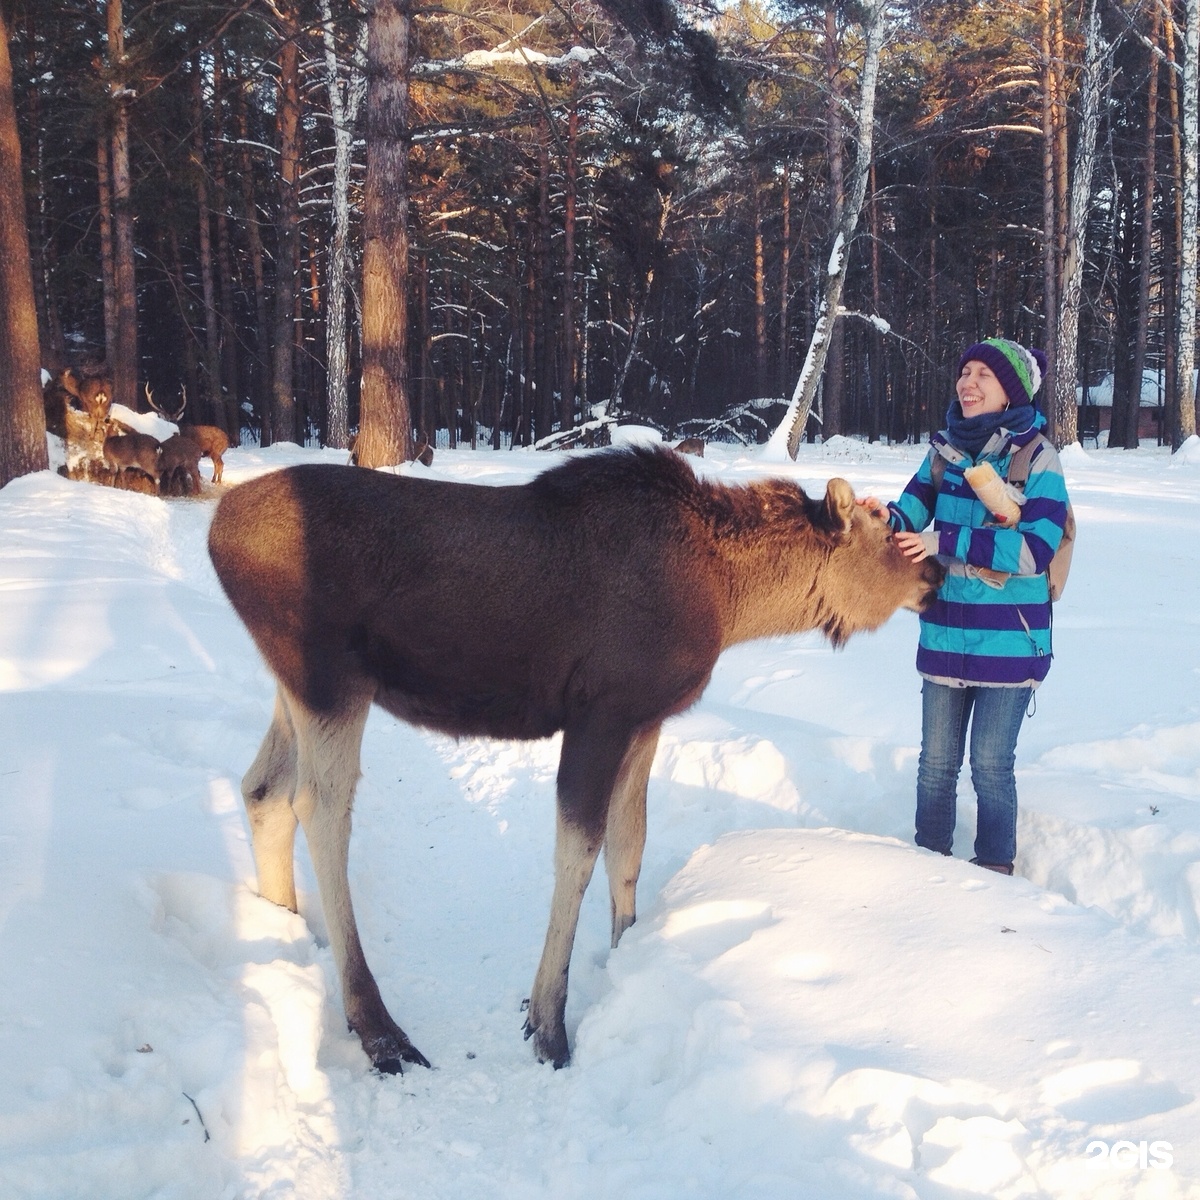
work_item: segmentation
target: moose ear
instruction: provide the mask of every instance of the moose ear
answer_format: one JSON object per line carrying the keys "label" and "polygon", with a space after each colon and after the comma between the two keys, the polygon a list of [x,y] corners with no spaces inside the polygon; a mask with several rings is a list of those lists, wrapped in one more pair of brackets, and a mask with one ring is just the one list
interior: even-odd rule
{"label": "moose ear", "polygon": [[850,530],[855,502],[853,490],[850,484],[842,478],[836,477],[828,481],[825,502],[825,512],[826,526],[833,533],[843,535]]}

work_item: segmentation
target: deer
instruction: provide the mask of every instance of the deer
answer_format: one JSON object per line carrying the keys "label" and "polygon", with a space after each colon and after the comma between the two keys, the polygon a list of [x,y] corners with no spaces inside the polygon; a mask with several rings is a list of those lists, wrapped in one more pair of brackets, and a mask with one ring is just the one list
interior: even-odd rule
{"label": "deer", "polygon": [[[56,372],[43,388],[43,398],[48,430],[68,440],[86,441],[97,437],[104,427],[112,405],[113,387],[111,376],[102,370],[94,368],[81,370],[69,367]],[[86,423],[71,419],[71,413],[75,410],[71,400],[76,400],[86,416]]]}
{"label": "deer", "polygon": [[151,390],[147,383],[145,390],[147,401],[151,408],[165,419],[179,425],[179,433],[200,448],[200,456],[210,458],[213,465],[213,484],[221,484],[223,475],[223,454],[230,446],[229,436],[221,428],[211,425],[184,424],[179,423],[187,404],[186,387],[181,389],[181,399],[177,408],[172,411],[165,410],[153,398]]}
{"label": "deer", "polygon": [[201,449],[194,441],[182,434],[174,434],[160,444],[160,490],[161,494],[199,495],[202,489],[202,479],[198,470],[198,463],[202,453]]}
{"label": "deer", "polygon": [[582,900],[602,848],[609,882],[612,947],[635,921],[635,894],[645,845],[647,786],[661,726],[700,698],[721,652],[742,641],[818,629],[837,647],[857,632],[878,628],[900,607],[921,611],[932,603],[946,573],[934,558],[914,563],[900,551],[886,522],[857,503],[847,481],[832,478],[821,501],[781,478],[732,487],[698,477],[685,458],[662,446],[583,453],[519,486],[474,485],[318,464],[290,467],[241,484],[224,495],[211,522],[208,551],[226,595],[276,679],[275,713],[242,786],[261,896],[295,912],[294,840],[302,827],[315,871],[347,1017],[375,1071],[390,1075],[429,1062],[390,1015],[364,956],[347,881],[351,818],[364,727],[372,704],[415,726],[461,736],[535,739],[563,733],[557,779],[555,877],[549,922],[523,1029],[539,1060],[562,1068],[571,1057],[564,1022],[569,964]]}
{"label": "deer", "polygon": [[131,469],[138,470],[151,478],[157,487],[161,485],[160,444],[153,436],[130,430],[126,432],[105,437],[103,444],[102,455],[105,467],[121,479]]}

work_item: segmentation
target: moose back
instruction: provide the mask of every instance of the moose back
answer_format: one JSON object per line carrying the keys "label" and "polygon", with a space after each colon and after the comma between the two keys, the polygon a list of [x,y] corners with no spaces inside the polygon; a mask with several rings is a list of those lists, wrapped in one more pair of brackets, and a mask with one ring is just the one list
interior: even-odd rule
{"label": "moose back", "polygon": [[666,449],[584,453],[520,486],[493,487],[423,480],[324,464],[289,468],[236,487],[219,503],[208,545],[219,579],[278,682],[274,717],[243,784],[261,895],[294,911],[293,847],[297,821],[306,834],[349,1019],[375,1068],[388,1073],[426,1060],[388,1013],[361,949],[347,879],[350,820],[363,728],[372,702],[415,725],[450,733],[528,739],[563,732],[557,780],[555,883],[543,953],[531,992],[526,1027],[539,1059],[561,1067],[570,1058],[564,1025],[568,967],[582,897],[603,846],[612,904],[612,946],[632,923],[645,836],[646,787],[662,721],[698,700],[723,648],[754,638],[819,628],[838,646],[856,631],[877,628],[901,606],[919,611],[931,602],[943,578],[936,561],[913,563],[897,549],[887,525],[856,504],[849,483],[834,478],[820,502],[783,479],[732,487],[699,479],[684,458]]}

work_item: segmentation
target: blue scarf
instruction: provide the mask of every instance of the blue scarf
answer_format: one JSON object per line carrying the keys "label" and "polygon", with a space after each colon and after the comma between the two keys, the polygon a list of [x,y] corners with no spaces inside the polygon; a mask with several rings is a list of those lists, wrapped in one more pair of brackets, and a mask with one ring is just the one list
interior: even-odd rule
{"label": "blue scarf", "polygon": [[1033,426],[1037,412],[1032,404],[1012,406],[1003,411],[983,414],[968,418],[963,416],[960,403],[957,399],[951,403],[947,413],[945,436],[950,443],[975,459],[996,431],[1002,428],[1010,432],[1021,432]]}

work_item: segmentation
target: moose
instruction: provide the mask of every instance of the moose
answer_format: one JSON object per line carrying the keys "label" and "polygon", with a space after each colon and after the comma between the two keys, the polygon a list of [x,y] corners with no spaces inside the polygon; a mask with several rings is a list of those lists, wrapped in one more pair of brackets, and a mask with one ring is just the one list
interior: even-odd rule
{"label": "moose", "polygon": [[921,611],[932,602],[945,574],[934,559],[913,563],[896,547],[888,525],[857,504],[848,482],[832,478],[820,502],[788,480],[770,479],[735,487],[699,479],[685,459],[664,447],[586,452],[519,485],[493,487],[388,475],[335,465],[299,465],[242,484],[223,497],[210,527],[209,552],[222,586],[278,682],[274,713],[260,749],[242,782],[261,895],[295,912],[293,853],[297,822],[308,840],[350,1027],[378,1072],[399,1073],[405,1063],[430,1064],[388,1013],[359,941],[347,876],[351,815],[364,727],[371,703],[414,725],[457,735],[533,739],[563,732],[557,783],[555,876],[549,924],[524,1027],[539,1060],[561,1067],[570,1060],[564,1021],[569,963],[582,899],[602,846],[609,882],[613,947],[635,920],[635,892],[645,844],[647,783],[662,723],[700,698],[721,651],[744,640],[818,629],[837,647],[856,632],[878,628],[900,607]]}
{"label": "moose", "polygon": [[[146,399],[150,407],[165,419],[179,425],[179,434],[200,449],[200,457],[209,457],[213,465],[213,484],[220,484],[223,476],[223,454],[229,447],[229,436],[218,426],[199,424],[181,424],[180,420],[187,405],[186,387],[182,389],[181,400],[176,408],[167,410],[154,400],[149,384],[145,388]],[[200,479],[197,470],[196,479]]]}

